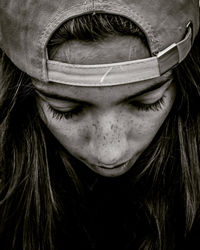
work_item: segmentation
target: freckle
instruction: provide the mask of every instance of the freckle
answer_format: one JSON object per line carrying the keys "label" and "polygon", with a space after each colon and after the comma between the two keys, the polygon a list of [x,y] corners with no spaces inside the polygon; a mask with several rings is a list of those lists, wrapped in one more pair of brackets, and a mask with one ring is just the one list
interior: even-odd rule
{"label": "freckle", "polygon": [[97,125],[96,124],[92,124],[92,125],[97,131]]}

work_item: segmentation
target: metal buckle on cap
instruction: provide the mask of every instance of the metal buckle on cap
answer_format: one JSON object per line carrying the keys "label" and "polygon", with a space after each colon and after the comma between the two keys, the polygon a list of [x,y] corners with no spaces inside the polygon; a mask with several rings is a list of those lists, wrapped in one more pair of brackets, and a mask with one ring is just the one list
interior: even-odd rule
{"label": "metal buckle on cap", "polygon": [[187,33],[183,40],[176,44],[175,43],[170,46],[159,53],[158,54],[157,56],[159,64],[160,72],[161,76],[163,74],[177,65],[184,60],[187,55],[189,52],[192,46],[192,33],[191,22],[189,22],[187,26]]}
{"label": "metal buckle on cap", "polygon": [[158,53],[157,57],[158,61],[159,69],[161,75],[168,71],[170,69],[176,66],[179,62],[179,53],[177,48],[177,44],[174,43],[162,51]]}

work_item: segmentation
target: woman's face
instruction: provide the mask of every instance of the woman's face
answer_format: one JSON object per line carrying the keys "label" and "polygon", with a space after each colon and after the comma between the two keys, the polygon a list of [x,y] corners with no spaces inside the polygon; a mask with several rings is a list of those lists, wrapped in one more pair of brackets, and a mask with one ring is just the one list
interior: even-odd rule
{"label": "woman's face", "polygon": [[[110,177],[114,177],[122,175],[130,169],[138,158],[149,145],[161,126],[170,111],[174,101],[176,93],[171,72],[169,72],[164,75],[155,79],[118,86],[106,87],[77,87],[54,83],[45,83],[34,80],[34,84],[38,92],[38,105],[42,118],[51,132],[65,148],[69,152],[93,171],[103,176]],[[147,49],[140,40],[132,37],[110,37],[101,42],[89,43],[76,41],[68,42],[59,47],[54,56],[55,60],[65,61],[69,63],[88,64],[108,63],[139,59],[149,57],[149,53]]]}

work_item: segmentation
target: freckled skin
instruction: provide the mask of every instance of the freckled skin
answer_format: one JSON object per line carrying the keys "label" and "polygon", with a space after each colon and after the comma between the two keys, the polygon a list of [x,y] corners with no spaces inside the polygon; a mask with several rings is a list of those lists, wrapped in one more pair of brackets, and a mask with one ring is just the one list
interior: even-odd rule
{"label": "freckled skin", "polygon": [[[59,120],[54,117],[47,107],[47,103],[38,97],[38,106],[44,111],[41,115],[49,129],[62,145],[73,155],[98,174],[109,177],[114,177],[123,174],[131,168],[142,153],[151,142],[169,113],[173,104],[176,94],[174,85],[172,84],[166,89],[162,90],[160,95],[166,97],[161,109],[157,110],[144,111],[131,106],[126,103],[118,104],[118,101],[129,95],[133,95],[140,90],[152,85],[154,80],[147,81],[118,86],[95,88],[89,88],[75,87],[59,84],[51,84],[51,86],[40,82],[35,88],[47,88],[58,93],[64,93],[68,96],[86,101],[94,106],[85,108],[82,113],[69,119],[63,118]],[[132,46],[138,47],[137,53],[132,56],[135,58],[128,58],[130,55],[130,46],[123,50],[124,56],[123,58],[120,51],[120,56],[124,61],[143,58],[149,57],[149,53],[142,43],[138,43],[138,39],[135,40],[135,46],[134,45],[134,39],[129,37],[124,37],[123,44],[127,40],[127,44],[130,44],[130,38]],[[130,160],[132,165],[125,170],[123,169],[110,172],[109,171],[109,166],[115,166]],[[101,64],[103,61],[101,47],[97,50],[93,50],[93,62],[90,57],[88,64],[96,63],[99,57],[101,57]],[[119,55],[116,51],[110,50],[109,56],[106,54],[106,63],[116,61]],[[73,57],[71,57],[77,64],[78,56],[83,51],[76,45],[77,53],[73,49]],[[66,51],[63,52],[64,47],[59,49],[57,57],[62,57],[62,61],[65,61],[64,55]],[[118,47],[122,41],[117,45],[117,41],[116,36],[113,40],[109,38],[108,45],[109,49],[113,42]],[[105,169],[101,170],[94,168],[93,165],[108,167],[108,170]],[[87,45],[90,53],[93,45],[92,43]],[[103,49],[106,47],[106,41],[104,41]],[[84,44],[84,51],[87,46]],[[153,98],[151,102],[155,102]]]}

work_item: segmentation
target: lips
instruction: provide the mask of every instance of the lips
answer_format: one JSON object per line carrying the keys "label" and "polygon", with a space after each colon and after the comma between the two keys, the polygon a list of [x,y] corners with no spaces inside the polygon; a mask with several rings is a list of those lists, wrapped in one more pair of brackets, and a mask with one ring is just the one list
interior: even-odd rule
{"label": "lips", "polygon": [[114,165],[100,165],[86,164],[90,169],[98,174],[103,176],[106,177],[116,177],[122,175],[128,171],[130,170],[133,165],[135,161],[135,159],[132,159],[130,160],[120,164]]}
{"label": "lips", "polygon": [[134,157],[130,159],[129,160],[124,162],[120,164],[112,165],[114,164],[106,164],[108,165],[102,164],[103,165],[98,164],[96,165],[88,162],[88,161],[81,159],[82,162],[89,168],[94,172],[102,176],[107,177],[116,177],[120,176],[124,174],[131,169],[135,162],[137,158],[138,157]]}
{"label": "lips", "polygon": [[115,165],[93,165],[93,167],[101,168],[106,169],[114,169],[122,167],[123,165],[127,165],[130,161],[131,160],[127,161],[121,164]]}

